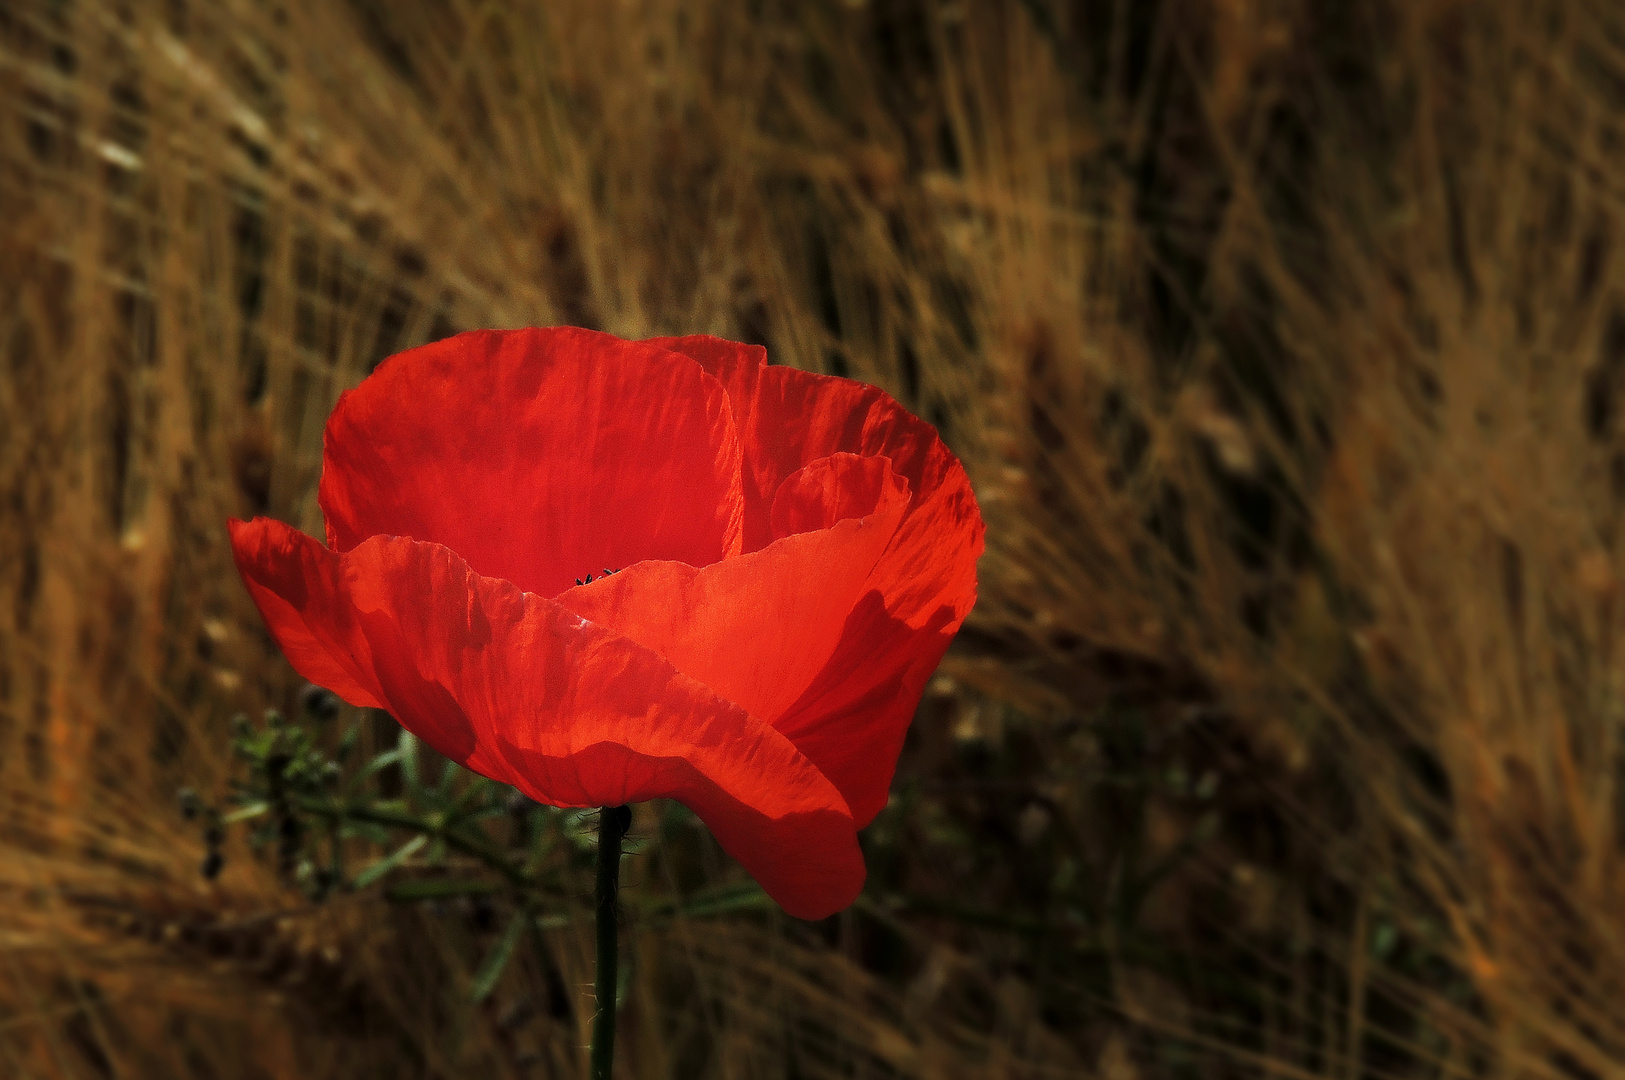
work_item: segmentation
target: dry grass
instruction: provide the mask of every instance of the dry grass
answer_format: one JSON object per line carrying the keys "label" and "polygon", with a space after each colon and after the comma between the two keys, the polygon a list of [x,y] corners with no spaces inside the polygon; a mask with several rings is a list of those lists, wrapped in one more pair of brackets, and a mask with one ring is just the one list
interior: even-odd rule
{"label": "dry grass", "polygon": [[[20,1],[0,10],[0,1075],[23,1077],[570,1076],[581,1075],[587,940],[561,929],[479,1008],[458,996],[485,940],[469,920],[360,895],[311,909],[240,850],[216,886],[197,877],[201,845],[172,808],[176,786],[224,782],[229,714],[289,703],[296,688],[231,571],[222,519],[265,511],[316,532],[320,430],[334,398],[387,353],[466,327],[578,323],[630,336],[703,331],[764,342],[778,361],[874,380],[938,424],[972,471],[989,525],[981,603],[923,707],[891,807],[869,834],[872,888],[859,910],[813,929],[771,918],[691,919],[637,930],[622,1050],[626,1076],[1487,1076],[1591,1079],[1625,1075],[1622,504],[1625,499],[1625,279],[1618,250],[1625,191],[1625,17],[1602,0],[827,2],[306,3]],[[692,875],[729,876],[701,845]]]}

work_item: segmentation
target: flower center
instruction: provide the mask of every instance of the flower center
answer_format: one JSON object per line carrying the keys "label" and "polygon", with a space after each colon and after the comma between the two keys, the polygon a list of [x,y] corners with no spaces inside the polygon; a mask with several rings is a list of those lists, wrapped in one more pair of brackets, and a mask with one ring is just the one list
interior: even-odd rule
{"label": "flower center", "polygon": [[[595,580],[594,576],[589,572],[584,579],[575,579],[575,584],[579,586],[591,583]],[[605,568],[599,578],[604,578],[616,573],[620,572],[620,568],[614,569]]]}

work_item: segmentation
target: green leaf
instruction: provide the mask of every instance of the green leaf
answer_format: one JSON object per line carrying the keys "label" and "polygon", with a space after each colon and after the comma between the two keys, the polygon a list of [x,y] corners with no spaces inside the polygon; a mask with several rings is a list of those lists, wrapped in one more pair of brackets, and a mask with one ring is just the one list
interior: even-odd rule
{"label": "green leaf", "polygon": [[494,988],[512,955],[519,939],[524,931],[528,915],[522,909],[512,916],[502,937],[487,956],[475,974],[470,989],[470,998],[477,1003],[484,1000]]}
{"label": "green leaf", "polygon": [[676,913],[679,918],[695,918],[748,910],[771,909],[775,905],[753,880],[733,888],[723,888],[700,894],[689,899],[678,907]]}
{"label": "green leaf", "polygon": [[352,887],[357,890],[366,888],[403,863],[425,845],[428,837],[420,835],[411,839],[394,852],[370,865],[358,874],[354,880]]}
{"label": "green leaf", "polygon": [[482,807],[463,813],[459,813],[448,819],[448,824],[465,825],[507,815],[506,809],[499,805]]}
{"label": "green leaf", "polygon": [[269,730],[256,730],[241,737],[237,742],[237,751],[257,764],[263,762],[277,741],[277,732]]}
{"label": "green leaf", "polygon": [[397,763],[400,759],[399,749],[391,749],[379,753],[369,760],[362,768],[357,771],[346,786],[346,791],[354,791],[365,779],[390,766]]}
{"label": "green leaf", "polygon": [[260,800],[246,805],[225,815],[220,819],[222,824],[233,824],[251,819],[267,812],[270,808],[270,803]]}
{"label": "green leaf", "polygon": [[350,723],[344,732],[334,758],[339,762],[343,764],[354,750],[359,740],[360,732],[360,722],[359,718]]}
{"label": "green leaf", "polygon": [[[496,787],[494,782],[485,777],[476,775],[472,781],[463,789],[451,803],[452,812],[460,812],[470,806],[475,805],[480,798]],[[452,763],[448,762],[448,767],[455,767]],[[500,805],[494,808],[501,812]]]}
{"label": "green leaf", "polygon": [[391,834],[389,828],[370,822],[345,821],[340,830],[340,839],[360,838],[379,845],[383,845],[389,842]]}
{"label": "green leaf", "polygon": [[1380,959],[1387,959],[1393,951],[1399,940],[1399,930],[1392,922],[1385,920],[1379,920],[1373,930],[1370,945],[1372,955]]}
{"label": "green leaf", "polygon": [[404,782],[409,790],[417,794],[422,789],[418,773],[418,741],[416,737],[402,728],[397,744],[397,749]]}
{"label": "green leaf", "polygon": [[548,915],[536,915],[533,920],[535,928],[539,931],[543,931],[562,928],[577,921],[577,916],[565,913],[556,913]]}
{"label": "green leaf", "polygon": [[533,839],[533,847],[522,866],[522,873],[528,876],[534,875],[540,868],[547,857],[553,851],[555,844],[555,839],[549,832],[538,832]]}

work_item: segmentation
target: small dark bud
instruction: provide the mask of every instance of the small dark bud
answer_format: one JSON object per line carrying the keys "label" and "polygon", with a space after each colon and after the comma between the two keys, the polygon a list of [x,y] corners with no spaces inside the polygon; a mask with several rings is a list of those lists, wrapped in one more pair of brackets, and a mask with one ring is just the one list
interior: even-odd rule
{"label": "small dark bud", "polygon": [[207,880],[211,881],[217,878],[223,869],[224,859],[220,852],[211,850],[207,853],[200,866],[201,875]]}
{"label": "small dark bud", "polygon": [[340,699],[328,689],[314,684],[307,684],[300,692],[299,696],[301,707],[312,717],[321,721],[329,721],[338,715],[340,708]]}
{"label": "small dark bud", "polygon": [[217,848],[223,841],[223,828],[217,823],[209,825],[205,830],[204,835],[204,841],[207,846],[212,849]]}
{"label": "small dark bud", "polygon": [[189,821],[196,818],[201,808],[201,801],[196,791],[189,787],[183,787],[177,793],[177,799],[182,818]]}

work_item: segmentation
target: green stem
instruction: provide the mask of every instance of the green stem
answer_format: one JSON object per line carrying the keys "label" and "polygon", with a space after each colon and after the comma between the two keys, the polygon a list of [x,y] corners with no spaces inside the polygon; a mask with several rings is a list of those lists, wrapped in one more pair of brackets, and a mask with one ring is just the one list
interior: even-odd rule
{"label": "green stem", "polygon": [[478,859],[503,875],[517,888],[524,889],[534,884],[530,877],[490,843],[461,829],[451,829],[412,814],[336,803],[330,800],[295,797],[292,801],[294,805],[308,813],[334,821],[350,820],[376,824],[440,838],[451,848]]}
{"label": "green stem", "polygon": [[618,948],[617,900],[621,842],[630,824],[631,814],[629,806],[603,807],[600,817],[596,902],[597,955],[596,960],[595,995],[597,1008],[591,1043],[591,1080],[612,1080],[616,1010]]}

